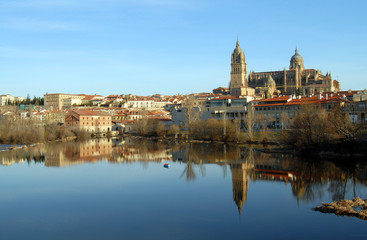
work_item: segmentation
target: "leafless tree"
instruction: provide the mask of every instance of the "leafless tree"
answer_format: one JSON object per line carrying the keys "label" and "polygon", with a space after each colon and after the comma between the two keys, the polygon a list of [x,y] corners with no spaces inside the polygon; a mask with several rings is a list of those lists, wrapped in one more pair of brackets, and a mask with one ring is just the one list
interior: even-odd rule
{"label": "leafless tree", "polygon": [[184,108],[187,126],[190,131],[192,131],[190,129],[192,124],[200,119],[201,108],[200,107],[194,95],[188,95],[184,101],[183,100],[182,107]]}
{"label": "leafless tree", "polygon": [[282,127],[282,130],[287,129],[288,129],[290,124],[290,119],[291,121],[289,114],[287,112],[283,111],[281,114],[280,119]]}
{"label": "leafless tree", "polygon": [[357,135],[359,134],[362,129],[363,126],[360,124],[352,122],[350,118],[346,112],[344,112],[340,105],[334,105],[328,116],[329,121],[335,129],[337,133],[341,136],[343,140],[350,141],[356,140]]}
{"label": "leafless tree", "polygon": [[175,135],[175,139],[177,139],[178,133],[180,132],[180,128],[176,125],[174,124],[175,125],[171,125],[170,129],[170,133]]}
{"label": "leafless tree", "polygon": [[252,106],[248,106],[248,110],[246,116],[245,115],[244,121],[246,128],[249,139],[251,142],[253,139],[253,133],[254,127],[256,123],[255,113],[254,111],[254,107]]}

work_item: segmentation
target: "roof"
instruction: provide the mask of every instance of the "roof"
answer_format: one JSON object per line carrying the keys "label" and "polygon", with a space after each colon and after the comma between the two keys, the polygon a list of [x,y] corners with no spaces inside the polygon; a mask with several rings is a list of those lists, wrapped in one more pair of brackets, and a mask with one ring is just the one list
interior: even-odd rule
{"label": "roof", "polygon": [[[288,96],[288,101],[283,101],[284,97],[274,98],[272,99],[275,100],[279,100],[277,101],[271,101],[261,100],[257,101],[262,103],[254,106],[256,107],[260,107],[279,106],[300,105],[309,104],[323,104],[328,102],[332,102],[339,101],[341,97],[340,95],[327,97],[323,97],[319,100],[319,96],[315,95],[315,96],[308,97],[304,97],[292,99],[291,100]],[[278,99],[281,98],[283,99]]]}
{"label": "roof", "polygon": [[50,94],[46,94],[43,96],[56,95],[69,95],[73,96],[74,95],[79,95],[77,94],[72,94],[58,93],[52,93]]}
{"label": "roof", "polygon": [[105,98],[101,95],[90,95],[80,94],[80,96],[84,96],[83,100],[94,100],[96,98]]}
{"label": "roof", "polygon": [[123,98],[119,95],[110,95],[108,96],[106,97],[108,98]]}
{"label": "roof", "polygon": [[94,111],[82,109],[77,109],[79,110],[73,110],[70,112],[68,113],[73,114],[75,114],[81,116],[111,116],[111,115],[105,112]]}
{"label": "roof", "polygon": [[220,96],[213,97],[210,99],[208,100],[217,100],[232,99],[247,99],[239,96],[221,95],[218,95]]}
{"label": "roof", "polygon": [[213,89],[213,91],[216,90],[229,90],[229,88],[222,87],[218,87],[218,88]]}
{"label": "roof", "polygon": [[[255,74],[267,74],[274,73],[278,73],[282,72],[283,74],[284,70],[279,70],[277,71],[273,71],[257,72],[250,72],[250,75]],[[316,71],[315,69],[304,69],[303,72],[307,72]],[[288,69],[290,70],[285,70],[288,71],[295,71],[295,69]]]}

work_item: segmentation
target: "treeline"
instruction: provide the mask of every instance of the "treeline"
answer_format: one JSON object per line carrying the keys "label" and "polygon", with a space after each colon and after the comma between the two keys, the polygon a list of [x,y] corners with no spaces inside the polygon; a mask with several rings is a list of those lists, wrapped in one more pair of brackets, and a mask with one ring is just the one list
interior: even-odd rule
{"label": "treeline", "polygon": [[202,140],[215,141],[234,142],[243,141],[245,133],[240,131],[240,121],[231,121],[229,120],[225,122],[213,119],[205,120],[199,120],[194,122],[190,124],[189,130],[184,130],[176,125],[171,125],[169,129],[167,129],[166,125],[160,121],[152,119],[143,119],[138,121],[135,127],[135,131],[137,135],[151,137],[170,137],[188,139]]}
{"label": "treeline", "polygon": [[200,120],[195,122],[191,124],[189,132],[190,136],[191,137],[198,140],[210,140],[214,141],[233,142],[238,142],[243,141],[245,137],[244,133],[240,131],[240,121],[236,120],[232,120],[222,121],[214,119],[209,119],[207,120]]}
{"label": "treeline", "polygon": [[10,105],[16,106],[23,105],[44,105],[44,98],[42,97],[38,97],[34,96],[32,100],[28,94],[27,98],[21,101],[10,101],[10,100],[5,104]]}
{"label": "treeline", "polygon": [[42,124],[41,122],[35,120],[29,119],[25,120],[23,119],[3,118],[0,122],[0,144],[28,144],[40,142],[49,141],[61,140],[70,137],[70,138],[87,139],[90,135],[85,131],[77,129],[69,129],[65,127],[55,123]]}
{"label": "treeline", "polygon": [[349,151],[354,153],[361,152],[366,152],[366,144],[367,136],[366,125],[352,122],[348,114],[345,112],[339,106],[335,106],[329,111],[327,111],[323,108],[310,106],[306,106],[296,114],[290,129],[283,131],[282,138],[283,143],[291,145],[300,150],[321,149],[339,152],[343,151],[345,152]]}
{"label": "treeline", "polygon": [[242,123],[238,120],[218,120],[214,119],[204,120],[197,118],[188,122],[188,127],[186,130],[173,124],[168,130],[165,125],[160,121],[148,119],[141,119],[136,125],[136,134],[144,136],[167,137],[165,136],[188,139],[230,142],[237,142],[264,143],[275,142],[292,146],[297,149],[304,150],[315,148],[324,148],[341,144],[347,148],[357,143],[361,146],[366,143],[367,137],[366,125],[352,122],[348,114],[340,107],[336,105],[329,111],[322,107],[313,105],[305,105],[302,109],[298,111],[293,119],[288,116],[282,116],[281,118],[283,129],[278,131],[271,131],[271,123],[275,121],[271,116],[255,115],[253,108],[249,110]]}

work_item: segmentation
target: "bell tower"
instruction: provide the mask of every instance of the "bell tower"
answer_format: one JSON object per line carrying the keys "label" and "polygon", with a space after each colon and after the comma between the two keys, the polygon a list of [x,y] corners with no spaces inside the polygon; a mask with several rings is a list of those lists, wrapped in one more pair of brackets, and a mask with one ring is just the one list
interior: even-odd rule
{"label": "bell tower", "polygon": [[230,91],[235,88],[241,88],[246,87],[248,86],[247,77],[247,65],[245,59],[245,55],[243,51],[240,46],[239,41],[237,36],[237,38],[236,47],[233,52],[231,58],[231,74],[230,87]]}

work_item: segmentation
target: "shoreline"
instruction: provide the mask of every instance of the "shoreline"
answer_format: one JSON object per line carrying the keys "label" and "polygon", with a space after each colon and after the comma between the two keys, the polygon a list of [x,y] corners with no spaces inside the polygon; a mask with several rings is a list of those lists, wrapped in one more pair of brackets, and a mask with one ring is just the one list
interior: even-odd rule
{"label": "shoreline", "polygon": [[[192,144],[220,144],[242,146],[255,146],[260,151],[265,153],[286,154],[290,154],[301,157],[315,157],[322,160],[337,160],[355,158],[359,159],[367,157],[367,152],[356,151],[355,146],[357,143],[353,144],[349,143],[344,143],[330,144],[323,146],[312,147],[300,149],[295,148],[291,145],[282,144],[278,142],[271,141],[267,142],[253,141],[229,142],[212,140],[204,140],[185,138],[176,138],[172,136],[159,137],[155,136],[145,136],[129,134],[121,134],[112,138],[121,138],[144,139],[169,144],[174,143],[183,144],[187,143]],[[0,144],[1,151],[10,151],[22,148],[26,148],[48,143],[57,142],[77,141],[79,139],[75,136],[55,140],[35,143],[27,144],[28,143],[4,144]],[[107,138],[105,137],[89,137],[88,139]],[[367,145],[365,140],[362,145]],[[3,145],[7,147],[2,148]]]}

